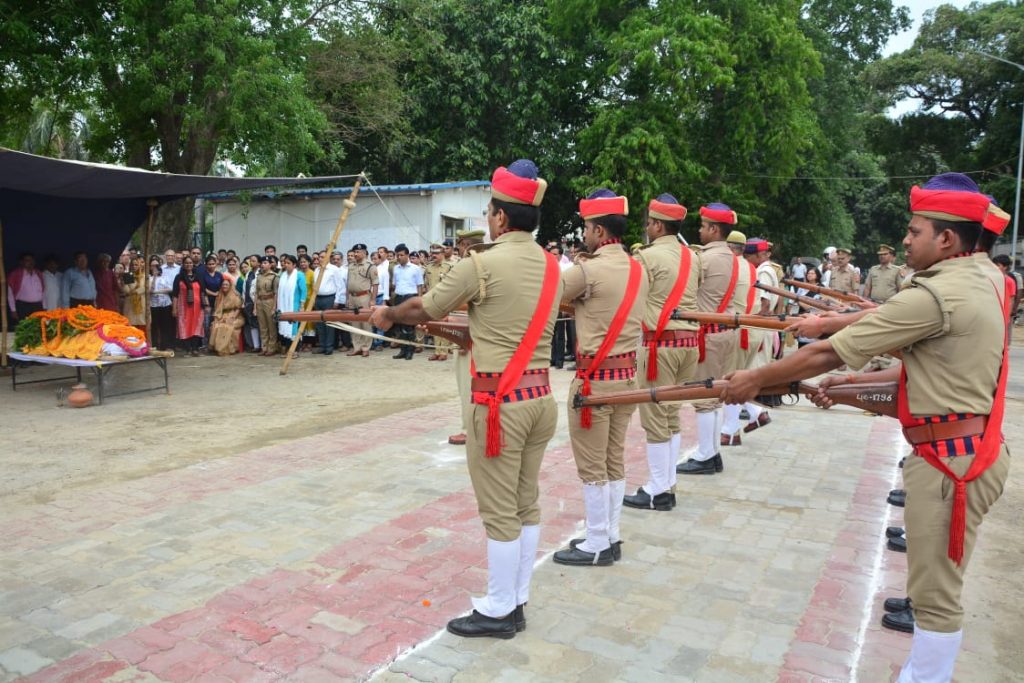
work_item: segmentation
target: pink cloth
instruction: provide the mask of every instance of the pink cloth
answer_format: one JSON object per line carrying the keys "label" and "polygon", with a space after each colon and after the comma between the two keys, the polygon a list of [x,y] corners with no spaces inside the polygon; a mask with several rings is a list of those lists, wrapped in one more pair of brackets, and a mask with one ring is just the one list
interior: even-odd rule
{"label": "pink cloth", "polygon": [[96,298],[96,307],[120,313],[120,308],[118,304],[118,296],[119,288],[117,276],[111,269],[97,269],[93,272],[95,280],[97,293]]}
{"label": "pink cloth", "polygon": [[45,285],[40,271],[34,270],[30,273],[19,267],[11,272],[8,277],[8,303],[11,311],[15,312],[15,300],[31,303],[42,303],[45,291]]}

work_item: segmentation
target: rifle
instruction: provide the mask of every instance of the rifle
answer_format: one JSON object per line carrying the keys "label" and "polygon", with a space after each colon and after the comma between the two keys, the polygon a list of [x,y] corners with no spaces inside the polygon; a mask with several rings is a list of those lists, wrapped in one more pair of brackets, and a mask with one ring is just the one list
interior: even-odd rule
{"label": "rifle", "polygon": [[851,303],[859,305],[868,304],[874,307],[875,303],[857,295],[842,292],[813,283],[802,282],[790,279],[783,279],[783,283],[792,286],[803,289],[847,303]]}
{"label": "rifle", "polygon": [[679,312],[675,312],[673,319],[690,321],[702,324],[718,324],[730,327],[744,327],[768,330],[783,330],[792,325],[794,321],[802,319],[804,316],[795,316],[782,314],[765,316],[761,315],[750,315],[727,313]]}
{"label": "rifle", "polygon": [[[605,394],[584,396],[578,392],[573,399],[573,407],[577,409],[596,406],[685,401],[718,400],[728,385],[728,381],[707,379],[687,383],[640,390],[613,392]],[[897,417],[897,382],[882,383],[846,384],[830,387],[826,391],[827,396],[835,403],[891,417]],[[810,395],[818,392],[818,385],[806,382],[794,382],[762,388],[758,396],[789,396]]]}
{"label": "rifle", "polygon": [[[369,323],[370,313],[357,310],[348,310],[331,309],[325,310],[287,312],[277,313],[277,318],[282,321],[293,322],[319,322],[328,323],[332,322],[361,323]],[[463,316],[451,316],[441,320],[431,321],[421,324],[428,334],[446,339],[465,350],[472,349],[472,340],[469,335],[468,322]]]}
{"label": "rifle", "polygon": [[837,311],[839,307],[835,304],[827,301],[815,299],[797,294],[791,291],[760,283],[756,283],[753,285],[757,288],[797,302],[809,308],[827,311]]}

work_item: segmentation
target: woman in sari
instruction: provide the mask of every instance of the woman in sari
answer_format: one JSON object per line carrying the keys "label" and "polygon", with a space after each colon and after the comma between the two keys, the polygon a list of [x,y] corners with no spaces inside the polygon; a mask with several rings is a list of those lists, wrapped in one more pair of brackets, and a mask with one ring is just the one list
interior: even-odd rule
{"label": "woman in sari", "polygon": [[[294,312],[302,310],[307,297],[307,283],[305,275],[297,270],[295,257],[287,254],[280,258],[284,268],[279,277],[277,307],[279,312]],[[279,321],[278,326],[279,335],[289,340],[293,339],[298,332],[299,323],[295,322]]]}
{"label": "woman in sari", "polygon": [[226,261],[226,270],[223,274],[224,278],[230,281],[232,286],[236,286],[238,281],[242,274],[239,268],[239,262],[237,257],[233,256],[229,256]]}
{"label": "woman in sari", "polygon": [[144,264],[144,260],[140,255],[130,260],[130,273],[123,274],[119,280],[122,297],[121,313],[129,320],[129,324],[138,327],[145,327],[146,321],[146,300]]}
{"label": "woman in sari", "polygon": [[183,260],[181,271],[175,278],[172,288],[173,308],[172,312],[176,319],[177,338],[181,340],[187,355],[198,356],[204,333],[204,299],[203,286],[198,277],[191,256],[186,256]]}
{"label": "woman in sari", "polygon": [[232,284],[229,278],[225,277],[215,303],[211,326],[209,348],[215,353],[222,356],[237,353],[239,349],[240,332],[244,324],[242,300]]}

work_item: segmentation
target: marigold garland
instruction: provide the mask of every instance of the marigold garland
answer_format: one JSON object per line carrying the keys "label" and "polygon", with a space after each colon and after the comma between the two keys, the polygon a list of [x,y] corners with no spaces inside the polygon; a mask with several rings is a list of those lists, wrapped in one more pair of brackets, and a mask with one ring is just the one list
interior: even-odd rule
{"label": "marigold garland", "polygon": [[[116,344],[132,356],[145,356],[148,350],[144,331],[131,325],[126,317],[115,312],[90,306],[81,306],[73,308],[57,309],[32,313],[28,319],[39,320],[39,345],[26,344],[23,350],[32,353],[81,358],[93,353],[97,336],[102,341]],[[90,337],[73,341],[75,337]],[[95,332],[95,335],[84,335],[88,332]]]}

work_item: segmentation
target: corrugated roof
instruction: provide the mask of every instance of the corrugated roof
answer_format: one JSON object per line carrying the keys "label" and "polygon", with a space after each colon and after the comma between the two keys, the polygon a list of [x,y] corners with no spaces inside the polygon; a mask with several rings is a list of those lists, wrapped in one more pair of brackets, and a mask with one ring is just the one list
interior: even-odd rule
{"label": "corrugated roof", "polygon": [[[359,195],[376,193],[381,195],[390,194],[409,194],[453,189],[483,187],[489,187],[491,182],[484,180],[432,183],[385,185],[377,185],[373,186],[361,185]],[[349,195],[353,189],[351,185],[347,187],[313,188],[304,188],[292,190],[268,191],[253,191],[250,196],[254,199],[270,199],[290,197]],[[219,192],[197,196],[210,200],[229,200],[237,197],[239,192]]]}

